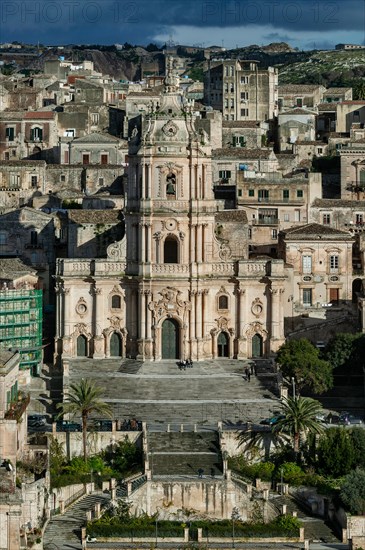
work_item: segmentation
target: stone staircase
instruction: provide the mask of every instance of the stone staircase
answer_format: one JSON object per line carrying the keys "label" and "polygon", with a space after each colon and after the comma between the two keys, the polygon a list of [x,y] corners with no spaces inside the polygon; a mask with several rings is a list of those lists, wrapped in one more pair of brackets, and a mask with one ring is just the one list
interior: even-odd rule
{"label": "stone staircase", "polygon": [[64,514],[53,516],[48,523],[44,532],[43,541],[44,549],[48,544],[50,548],[56,548],[59,550],[70,550],[70,548],[77,550],[82,548],[81,539],[81,528],[86,525],[86,512],[94,509],[96,503],[100,503],[102,508],[108,504],[110,500],[110,494],[99,493],[95,493],[83,497],[68,508]]}
{"label": "stone staircase", "polygon": [[218,432],[214,431],[208,431],[204,432],[147,432],[148,457],[152,478],[157,478],[161,476],[177,477],[181,476],[194,477],[198,476],[198,471],[203,469],[203,477],[221,477],[223,473],[223,464],[221,451],[219,445],[219,439]]}
{"label": "stone staircase", "polygon": [[304,507],[293,498],[290,496],[281,496],[274,495],[270,500],[271,504],[280,512],[282,511],[282,506],[286,504],[286,512],[289,514],[296,512],[298,519],[302,522],[304,529],[304,538],[313,542],[334,543],[338,543],[339,541],[332,527],[321,518],[308,515]]}

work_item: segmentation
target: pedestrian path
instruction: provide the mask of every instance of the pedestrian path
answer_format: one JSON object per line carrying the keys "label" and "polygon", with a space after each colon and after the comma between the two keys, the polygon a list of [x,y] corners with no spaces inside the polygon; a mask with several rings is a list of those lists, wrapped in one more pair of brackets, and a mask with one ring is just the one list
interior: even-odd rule
{"label": "pedestrian path", "polygon": [[143,362],[128,360],[121,361],[110,359],[101,361],[77,359],[70,361],[68,383],[75,382],[83,378],[88,377],[104,388],[103,394],[106,401],[112,404],[116,418],[123,419],[134,417],[150,423],[182,423],[215,424],[219,421],[242,422],[257,422],[264,418],[273,414],[278,407],[278,387],[276,374],[272,370],[271,363],[262,361],[257,368],[257,376],[253,373],[248,381],[244,370],[251,362],[226,359],[197,362],[190,368],[181,371],[175,361]]}
{"label": "pedestrian path", "polygon": [[47,525],[44,533],[43,542],[44,550],[49,546],[50,550],[56,548],[59,550],[82,550],[81,537],[81,528],[86,525],[86,512],[93,509],[96,503],[100,503],[103,508],[110,500],[110,495],[102,493],[93,493],[95,494],[85,496],[69,507],[64,514],[53,516]]}

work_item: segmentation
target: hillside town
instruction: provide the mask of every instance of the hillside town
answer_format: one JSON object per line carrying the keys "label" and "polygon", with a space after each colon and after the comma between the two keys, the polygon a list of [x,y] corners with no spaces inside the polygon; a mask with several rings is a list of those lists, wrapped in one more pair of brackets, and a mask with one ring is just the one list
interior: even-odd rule
{"label": "hillside town", "polygon": [[[339,335],[357,336],[359,343],[365,330],[365,94],[359,99],[352,87],[281,83],[278,66],[263,67],[256,59],[227,58],[219,48],[204,49],[203,80],[187,77],[185,61],[172,48],[164,50],[164,70],[146,65],[140,81],[119,80],[96,70],[93,61],[68,59],[62,54],[45,59],[43,70],[25,71],[23,66],[0,79],[0,550],[90,548],[108,539],[97,523],[121,499],[135,516],[146,514],[152,517],[151,549],[163,541],[163,522],[175,517],[185,527],[170,548],[213,548],[199,523],[196,538],[191,538],[193,519],[229,520],[230,544],[240,549],[239,523],[259,521],[274,522],[284,514],[305,519],[297,534],[288,538],[288,548],[315,548],[309,541],[340,544],[329,548],[355,548],[365,545],[365,526],[325,496],[308,489],[289,492],[290,480],[280,475],[250,483],[246,474],[239,476],[234,467],[243,449],[238,433],[267,433],[286,418],[281,409],[289,399],[319,399],[325,429],[338,418],[336,429],[351,433],[346,424],[363,426],[365,407],[363,357],[351,374],[341,362],[333,383],[317,388],[308,371],[303,382],[297,374],[288,374],[279,357],[286,345],[307,342],[320,365],[331,358],[322,354]],[[88,465],[78,483],[72,482],[57,486],[54,479],[69,460],[83,456]],[[119,480],[115,474],[117,450],[128,444],[139,449],[140,457]],[[67,406],[83,385],[104,402],[82,414]],[[87,455],[108,457],[109,471],[87,462]],[[340,43],[335,50],[365,50],[360,46]],[[134,537],[119,548],[142,548]],[[342,476],[359,466],[354,459]],[[66,514],[74,529],[66,534]],[[269,548],[284,548],[275,540]],[[217,537],[217,548],[227,548]]]}

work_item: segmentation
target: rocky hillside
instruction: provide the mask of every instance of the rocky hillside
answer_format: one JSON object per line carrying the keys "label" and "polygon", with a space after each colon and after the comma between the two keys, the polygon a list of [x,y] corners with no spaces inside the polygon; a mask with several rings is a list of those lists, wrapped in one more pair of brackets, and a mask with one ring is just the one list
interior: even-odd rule
{"label": "rocky hillside", "polygon": [[357,81],[365,78],[365,47],[363,50],[353,51],[323,51],[305,52],[310,54],[307,59],[286,64],[282,64],[279,68],[279,81],[282,83],[318,83],[329,86],[340,86],[353,85],[353,81]]}

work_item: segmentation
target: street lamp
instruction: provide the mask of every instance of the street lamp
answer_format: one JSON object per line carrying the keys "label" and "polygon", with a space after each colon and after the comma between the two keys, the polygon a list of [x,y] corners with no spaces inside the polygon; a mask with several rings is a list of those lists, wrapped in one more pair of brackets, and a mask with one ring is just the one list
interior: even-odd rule
{"label": "street lamp", "polygon": [[293,377],[291,378],[292,384],[292,394],[294,400],[296,397],[296,391],[295,378]]}
{"label": "street lamp", "polygon": [[232,547],[235,548],[235,520],[241,519],[240,518],[240,516],[239,511],[237,507],[233,507],[231,515],[232,523]]}

